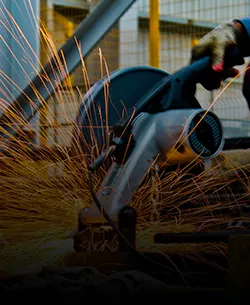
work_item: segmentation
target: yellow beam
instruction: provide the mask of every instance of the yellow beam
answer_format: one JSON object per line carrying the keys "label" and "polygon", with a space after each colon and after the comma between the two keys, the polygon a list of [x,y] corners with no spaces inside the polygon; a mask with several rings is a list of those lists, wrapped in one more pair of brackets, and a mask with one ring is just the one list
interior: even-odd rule
{"label": "yellow beam", "polygon": [[[54,22],[61,25],[64,29],[65,38],[67,39],[73,36],[76,25],[66,17],[58,13],[54,10],[53,11]],[[72,82],[72,77],[70,74],[64,81],[65,86],[70,88],[71,87],[72,87],[73,80]]]}
{"label": "yellow beam", "polygon": [[[67,39],[73,36],[74,35],[75,25],[69,20],[67,20],[67,23],[65,20],[65,35]],[[72,75],[70,75],[65,79],[64,84],[67,86],[65,87],[71,88],[73,84]]]}
{"label": "yellow beam", "polygon": [[158,68],[160,67],[160,0],[150,0],[150,9],[149,30],[149,48],[150,66],[152,66]]}
{"label": "yellow beam", "polygon": [[191,41],[191,48],[192,48],[198,44],[199,42],[199,40],[195,38],[194,37]]}
{"label": "yellow beam", "polygon": [[[59,25],[64,33],[65,37],[65,40],[73,36],[76,25],[68,18],[57,12],[52,8],[47,7],[47,2],[46,0],[42,0],[40,3],[41,17],[42,21],[46,24],[47,27],[50,31],[50,27],[48,25],[48,21],[53,22],[53,25]],[[40,141],[41,147],[46,147],[48,142],[48,129],[46,128],[48,124],[47,120],[48,114],[48,105],[46,104],[39,110],[40,116]],[[66,87],[71,88],[72,86],[72,77],[70,74],[64,81],[64,83]],[[41,52],[41,63],[44,64],[47,62],[47,56]],[[52,33],[51,32],[53,38],[53,31]]]}

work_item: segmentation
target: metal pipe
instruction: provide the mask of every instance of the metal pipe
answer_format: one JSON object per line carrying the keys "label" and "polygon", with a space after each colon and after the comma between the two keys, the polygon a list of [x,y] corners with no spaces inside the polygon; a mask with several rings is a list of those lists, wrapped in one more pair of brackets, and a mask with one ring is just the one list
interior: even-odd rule
{"label": "metal pipe", "polygon": [[[116,0],[104,0],[100,2],[79,26],[76,30],[74,36],[69,39],[58,51],[56,55],[47,63],[41,73],[36,75],[29,85],[24,90],[11,105],[11,110],[8,108],[4,113],[0,119],[0,124],[6,132],[1,132],[0,136],[7,139],[17,134],[17,129],[13,127],[21,124],[14,120],[14,115],[10,120],[8,117],[13,111],[25,120],[29,121],[37,111],[51,95],[55,91],[59,84],[63,82],[68,75],[67,73],[62,73],[62,67],[66,61],[67,69],[69,74],[78,66],[81,61],[82,57],[86,57],[97,44],[119,19],[131,6],[136,0],[128,0],[124,1]],[[60,62],[60,70],[58,67],[58,62]]]}
{"label": "metal pipe", "polygon": [[[2,0],[0,3],[0,18],[2,22],[0,25],[0,31],[1,35],[0,42],[0,75],[1,85],[0,98],[3,102],[1,103],[0,116],[4,111],[3,106],[10,105],[28,85],[39,69],[39,57],[40,53],[39,38],[39,24],[38,19],[40,16],[39,0],[26,0],[16,1]],[[39,118],[38,113],[30,123],[38,135],[39,132],[38,124]],[[36,144],[38,144],[39,140],[36,136]]]}
{"label": "metal pipe", "polygon": [[[0,42],[0,65],[2,85],[3,91],[0,91],[0,98],[3,98],[7,103],[10,101],[3,92],[5,91],[8,96],[12,97],[12,99],[16,98],[20,93],[29,83],[32,77],[39,67],[39,37],[38,20],[40,13],[39,0],[33,0],[29,1],[25,0],[18,1],[0,0],[0,17],[2,21],[0,24],[0,31],[1,35]],[[11,79],[12,83],[2,76],[5,74]]]}
{"label": "metal pipe", "polygon": [[201,243],[218,242],[222,242],[227,243],[229,238],[232,236],[237,235],[243,235],[250,234],[250,231],[246,230],[247,231],[231,231],[227,230],[229,231],[202,232],[180,233],[160,233],[155,235],[154,242],[158,244],[182,243]]}

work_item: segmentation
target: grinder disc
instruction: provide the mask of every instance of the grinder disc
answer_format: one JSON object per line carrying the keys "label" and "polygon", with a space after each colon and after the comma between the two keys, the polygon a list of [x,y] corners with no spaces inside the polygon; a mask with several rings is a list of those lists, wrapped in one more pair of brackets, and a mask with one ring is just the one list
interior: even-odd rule
{"label": "grinder disc", "polygon": [[93,147],[95,147],[94,152],[98,155],[109,142],[111,128],[130,111],[131,111],[141,98],[158,82],[170,74],[165,71],[151,67],[142,66],[142,67],[123,68],[112,72],[109,76],[102,79],[93,86],[86,94],[81,104],[76,123],[77,128],[75,129],[73,137],[72,147],[76,146],[80,148],[84,153],[93,155]]}

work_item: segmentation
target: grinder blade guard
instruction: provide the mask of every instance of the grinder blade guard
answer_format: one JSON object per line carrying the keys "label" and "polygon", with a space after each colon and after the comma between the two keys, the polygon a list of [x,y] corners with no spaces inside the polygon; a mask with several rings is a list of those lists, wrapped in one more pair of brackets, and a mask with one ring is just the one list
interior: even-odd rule
{"label": "grinder blade guard", "polygon": [[[101,147],[112,147],[113,159],[106,176],[103,180],[96,195],[91,192],[95,200],[91,208],[83,210],[79,217],[79,231],[83,231],[89,227],[102,225],[106,223],[116,225],[129,241],[131,245],[135,245],[136,212],[129,206],[134,194],[141,184],[151,167],[155,165],[183,163],[187,163],[197,158],[206,160],[214,158],[220,153],[224,146],[223,129],[219,119],[214,113],[203,110],[195,97],[196,85],[212,74],[210,59],[206,57],[181,69],[172,75],[158,69],[143,67],[136,67],[132,69],[122,69],[114,72],[110,79],[106,78],[102,80],[85,96],[84,105],[79,114],[77,123],[79,127],[75,134],[75,139],[83,138],[81,149],[85,152],[89,152],[85,143],[94,138],[100,155],[102,151]],[[117,105],[121,105],[121,98],[123,94],[128,105],[125,118],[116,117],[122,113],[115,110],[110,117],[110,108]],[[104,112],[101,119],[97,119],[97,103]],[[76,239],[76,249],[80,249],[81,238]],[[113,127],[112,135],[107,142],[106,138],[110,131],[109,127]],[[90,121],[96,123],[97,128],[90,130]],[[109,88],[108,105],[105,101],[107,89],[107,83]],[[138,78],[138,70],[140,74],[142,78]],[[132,96],[136,91],[136,99]],[[118,249],[124,249],[128,250],[125,246]],[[238,57],[231,56],[233,60]]]}

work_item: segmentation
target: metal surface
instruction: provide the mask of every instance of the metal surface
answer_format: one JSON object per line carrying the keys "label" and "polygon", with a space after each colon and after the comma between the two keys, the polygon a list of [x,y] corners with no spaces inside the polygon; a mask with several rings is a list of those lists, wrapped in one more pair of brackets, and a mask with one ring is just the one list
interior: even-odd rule
{"label": "metal surface", "polygon": [[227,243],[230,237],[238,235],[240,236],[245,235],[250,235],[250,231],[248,230],[243,230],[233,231],[228,230],[228,231],[205,232],[193,232],[185,233],[187,232],[179,233],[162,233],[156,234],[154,239],[155,243],[160,244],[181,243],[203,243],[220,242]]}
{"label": "metal surface", "polygon": [[[207,289],[211,293],[213,289],[217,288],[216,300],[218,300],[218,292],[227,286],[226,282],[227,274],[224,268],[218,269],[218,264],[226,266],[228,261],[225,258],[206,256],[206,263],[199,263],[193,259],[183,257],[176,255],[162,255],[161,253],[143,252],[142,254],[147,256],[164,264],[168,270],[157,268],[152,264],[146,263],[139,257],[131,253],[93,252],[89,251],[82,259],[83,267],[69,263],[69,268],[62,267],[46,268],[33,277],[31,275],[10,279],[0,282],[1,292],[1,296],[8,292],[17,295],[19,291],[26,292],[25,296],[30,293],[31,289],[38,296],[42,291],[45,295],[53,293],[58,297],[58,289],[64,291],[63,298],[69,293],[70,297],[69,304],[74,298],[74,294],[78,297],[84,293],[84,297],[90,294],[92,303],[94,294],[100,295],[98,288],[104,281],[106,289],[109,284],[113,299],[114,293],[129,293],[130,287],[137,288],[136,292],[139,292],[142,286],[149,290],[152,286],[156,287],[154,279],[160,280],[165,285],[164,296],[168,295],[168,300],[175,295],[175,301],[178,296],[182,295],[184,300],[189,302],[190,293],[196,295],[195,300],[197,301],[197,294],[200,289]],[[65,288],[65,282],[74,277],[69,290]],[[204,300],[199,300],[199,303],[190,302],[190,304],[204,304]],[[149,279],[151,282],[144,286],[144,279]],[[91,286],[87,280],[91,275],[91,283],[96,284]],[[105,293],[105,301],[109,294]],[[184,285],[188,283],[189,289]],[[49,291],[46,289],[49,284]],[[77,257],[81,257],[79,252]],[[153,294],[155,300],[156,293]],[[14,288],[18,285],[18,289]],[[170,303],[177,304],[175,302]]]}
{"label": "metal surface", "polygon": [[[87,56],[100,40],[112,27],[119,19],[131,6],[136,0],[128,0],[124,1],[116,0],[103,0],[97,5],[89,15],[76,30],[74,36],[68,40],[44,68],[43,74],[47,76],[48,81],[45,81],[40,75],[36,75],[29,86],[24,91],[12,104],[16,110],[20,117],[30,120],[41,106],[41,100],[46,101],[55,90],[55,89],[68,75],[65,73],[61,73],[61,68],[58,72],[58,57],[63,65],[64,61],[64,57],[67,64],[67,70],[70,74],[77,66],[81,62],[81,58]],[[11,125],[9,126],[5,125],[7,119],[8,111],[0,118],[0,124],[9,132],[1,135],[8,138],[11,135],[16,135],[16,130]],[[34,106],[28,101],[26,95],[34,104]],[[41,96],[38,100],[37,96]],[[80,47],[78,49],[78,43]]]}

